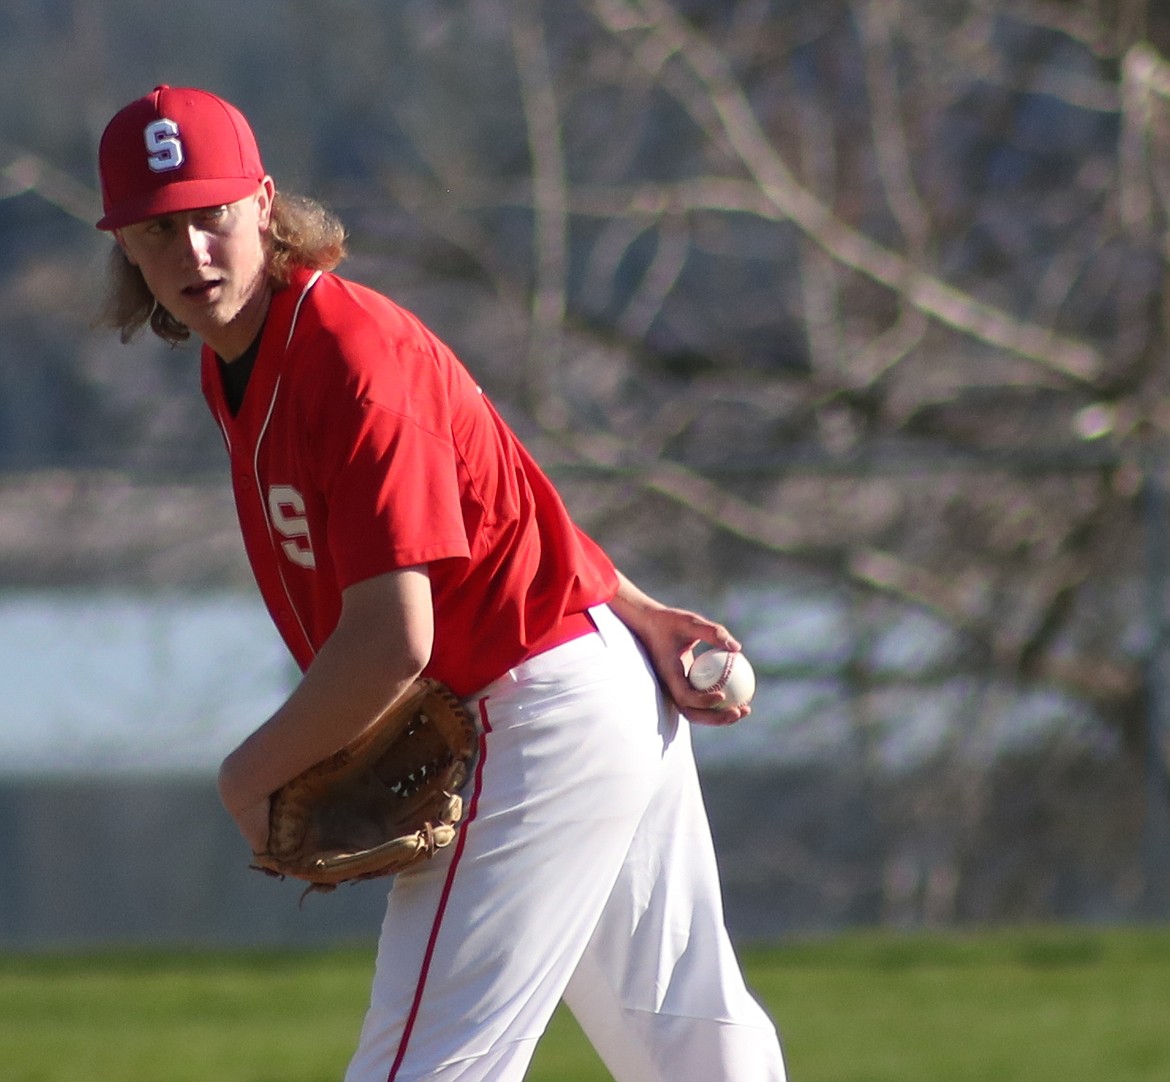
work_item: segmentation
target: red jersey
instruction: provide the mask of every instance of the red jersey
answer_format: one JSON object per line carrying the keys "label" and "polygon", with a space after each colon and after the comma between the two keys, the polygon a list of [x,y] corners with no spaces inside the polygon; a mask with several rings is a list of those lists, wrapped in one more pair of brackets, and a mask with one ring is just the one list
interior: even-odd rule
{"label": "red jersey", "polygon": [[614,596],[617,573],[605,553],[572,523],[557,492],[457,359],[418,319],[378,293],[331,274],[304,271],[274,295],[242,406],[233,418],[226,404],[215,354],[205,345],[202,358],[203,391],[228,447],[237,510],[248,558],[271,617],[301,668],[306,668],[338,622],[343,589],[371,576],[423,564],[429,569],[434,611],[434,647],[426,671],[464,697],[497,678],[556,634],[568,618]]}

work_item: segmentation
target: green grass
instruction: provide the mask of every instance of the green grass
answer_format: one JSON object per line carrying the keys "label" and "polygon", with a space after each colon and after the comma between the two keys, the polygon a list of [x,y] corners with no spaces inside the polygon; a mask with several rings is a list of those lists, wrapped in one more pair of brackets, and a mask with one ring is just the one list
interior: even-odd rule
{"label": "green grass", "polygon": [[[1166,1082],[1170,1077],[1170,931],[1162,929],[1045,930],[943,935],[850,934],[744,952],[749,979],[782,1026],[792,1082],[1089,1082]],[[353,1045],[367,996],[371,959],[366,951],[283,953],[154,953],[137,950],[76,955],[0,955],[0,1076],[8,1082],[224,1082],[338,1082]],[[529,1082],[605,1082],[608,1077],[571,1019],[560,1011],[537,1053]]]}

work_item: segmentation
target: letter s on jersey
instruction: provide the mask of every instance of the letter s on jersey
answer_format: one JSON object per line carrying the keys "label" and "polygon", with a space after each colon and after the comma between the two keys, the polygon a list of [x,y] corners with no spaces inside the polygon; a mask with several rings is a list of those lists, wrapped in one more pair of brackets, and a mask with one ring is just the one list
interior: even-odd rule
{"label": "letter s on jersey", "polygon": [[280,546],[289,560],[301,567],[311,569],[316,565],[303,496],[290,485],[272,485],[268,491],[268,504],[270,519],[275,530],[285,539]]}

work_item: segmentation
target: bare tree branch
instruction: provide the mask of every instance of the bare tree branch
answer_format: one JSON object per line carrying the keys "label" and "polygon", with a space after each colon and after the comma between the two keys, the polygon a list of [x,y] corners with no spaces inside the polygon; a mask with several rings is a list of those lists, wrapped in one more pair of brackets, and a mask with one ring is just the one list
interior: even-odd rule
{"label": "bare tree branch", "polygon": [[100,197],[93,189],[80,183],[36,154],[26,151],[6,150],[5,154],[10,160],[0,171],[0,199],[10,198],[29,192],[35,193],[47,202],[58,207],[71,216],[87,223],[92,223],[101,216]]}
{"label": "bare tree branch", "polygon": [[687,25],[665,0],[596,0],[591,6],[602,22],[616,35],[632,28],[645,29],[637,55],[656,67],[677,55],[695,75],[697,85],[682,103],[700,113],[714,107],[723,132],[776,215],[789,219],[837,260],[896,291],[926,315],[995,347],[1005,349],[1077,381],[1091,382],[1101,374],[1103,363],[1096,349],[1085,343],[1066,339],[1051,330],[1018,319],[943,282],[837,218],[825,203],[798,182],[762,131],[750,105],[716,47]]}
{"label": "bare tree branch", "polygon": [[512,38],[516,54],[532,166],[535,261],[532,322],[527,362],[534,413],[550,428],[562,428],[567,417],[562,398],[555,393],[562,328],[567,310],[568,222],[568,198],[562,134],[549,58],[544,38],[539,0],[525,0],[512,24]]}

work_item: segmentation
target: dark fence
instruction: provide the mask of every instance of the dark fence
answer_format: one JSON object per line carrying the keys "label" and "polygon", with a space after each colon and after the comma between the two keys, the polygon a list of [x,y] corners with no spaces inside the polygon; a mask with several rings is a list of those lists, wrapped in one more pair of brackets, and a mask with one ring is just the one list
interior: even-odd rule
{"label": "dark fence", "polygon": [[[908,777],[880,786],[862,773],[830,767],[803,770],[726,768],[704,770],[704,784],[723,871],[728,924],[736,938],[756,941],[858,926],[915,927],[969,922],[1112,921],[1140,918],[1147,892],[1140,849],[1142,801],[1139,765],[1080,758],[1009,768],[982,780],[979,813],[957,814],[965,795],[961,778]],[[375,881],[301,899],[301,887],[249,871],[246,851],[206,779],[90,779],[14,780],[0,786],[0,949],[41,949],[129,943],[180,945],[290,945],[374,939],[380,926],[386,883]]]}

